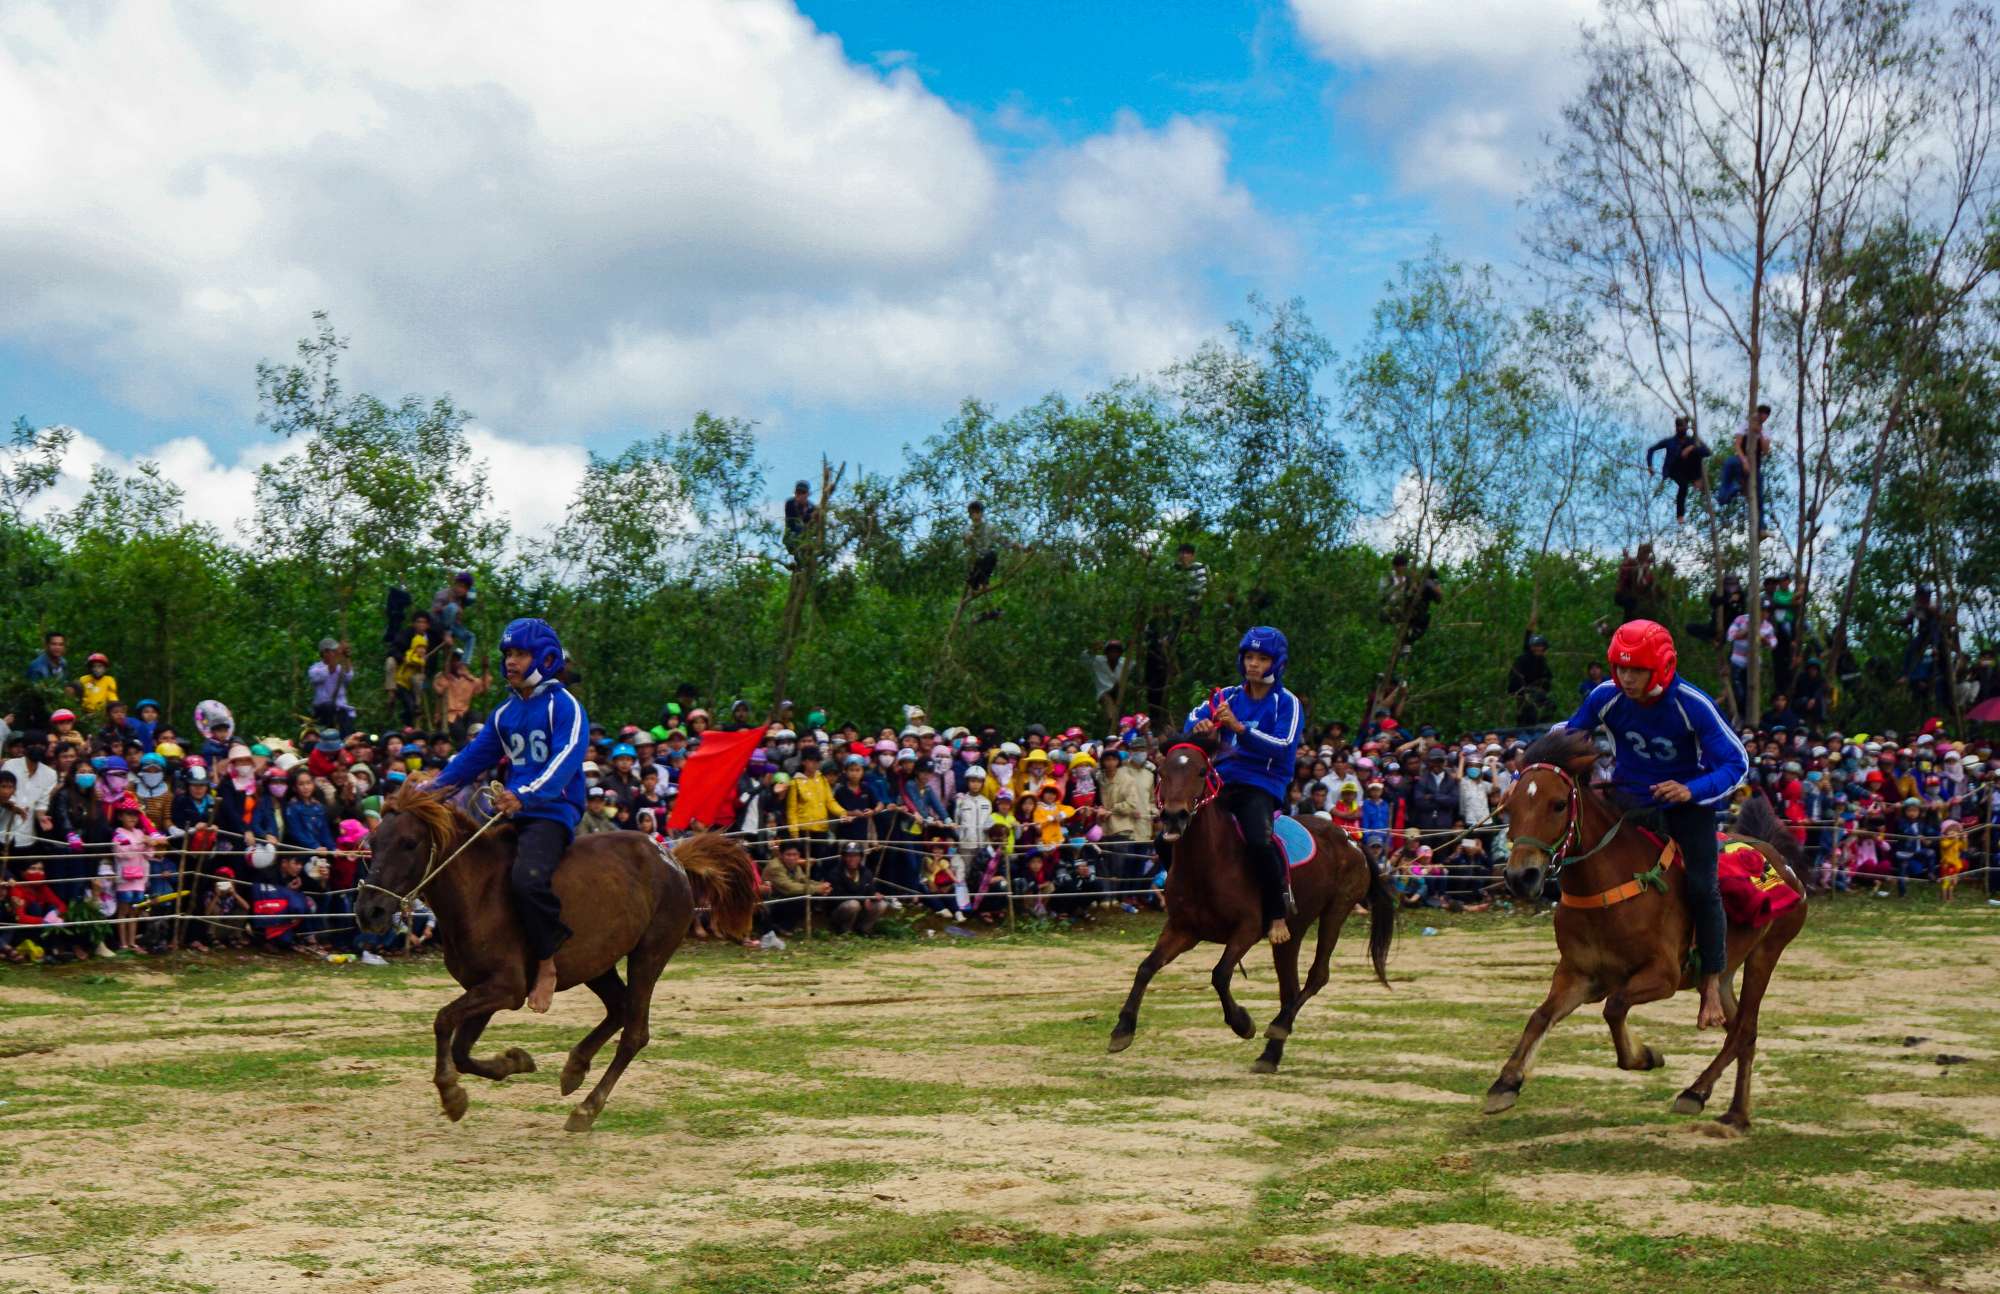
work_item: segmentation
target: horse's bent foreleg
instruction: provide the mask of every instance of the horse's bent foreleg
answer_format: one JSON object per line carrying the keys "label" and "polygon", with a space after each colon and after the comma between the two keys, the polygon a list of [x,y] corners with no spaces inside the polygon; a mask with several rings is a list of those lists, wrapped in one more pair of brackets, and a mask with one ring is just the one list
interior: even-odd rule
{"label": "horse's bent foreleg", "polygon": [[473,987],[439,1010],[434,1020],[434,1032],[436,1043],[436,1065],[434,1080],[444,1112],[453,1122],[463,1117],[469,1101],[459,1080],[459,1073],[452,1054],[452,1044],[461,1023],[469,1017],[519,1006],[525,995],[520,989],[487,982]]}
{"label": "horse's bent foreleg", "polygon": [[1231,990],[1234,969],[1262,933],[1253,925],[1233,935],[1212,972],[1211,981],[1223,1010],[1225,1022],[1240,1038],[1249,1039],[1255,1034],[1254,1022],[1248,1011],[1234,1000]]}
{"label": "horse's bent foreleg", "polygon": [[1664,968],[1649,968],[1628,981],[1610,996],[1605,1005],[1604,1016],[1612,1038],[1619,1068],[1626,1070],[1650,1070],[1664,1064],[1664,1057],[1655,1047],[1638,1045],[1631,1037],[1626,1018],[1632,1007],[1671,997],[1679,988],[1679,967]]}
{"label": "horse's bent foreleg", "polygon": [[1174,924],[1170,918],[1152,949],[1139,965],[1132,987],[1117,1019],[1110,1041],[1108,1050],[1113,1053],[1121,1052],[1129,1046],[1135,1033],[1139,1007],[1150,982],[1157,972],[1199,942],[1195,936]]}
{"label": "horse's bent foreleg", "polygon": [[1483,1112],[1490,1114],[1502,1112],[1515,1104],[1536,1053],[1549,1029],[1590,998],[1592,983],[1565,962],[1559,962],[1547,996],[1531,1015],[1522,1037],[1487,1094]]}
{"label": "horse's bent foreleg", "polygon": [[[1273,1073],[1278,1069],[1293,1022],[1302,1000],[1298,968],[1300,946],[1305,930],[1301,931],[1289,941],[1273,950],[1280,995],[1280,1011],[1266,1029],[1267,1046],[1252,1067],[1259,1073]],[[1329,919],[1323,913],[1321,920]]]}
{"label": "horse's bent foreleg", "polygon": [[496,1081],[502,1080],[514,1074],[535,1072],[535,1063],[532,1056],[520,1047],[510,1047],[498,1055],[484,1058],[471,1056],[471,1051],[494,1013],[489,1011],[466,1016],[455,1031],[452,1047],[452,1060],[460,1072]]}
{"label": "horse's bent foreleg", "polygon": [[624,982],[614,968],[588,982],[588,987],[600,998],[606,1009],[605,1018],[572,1048],[561,1072],[559,1089],[564,1096],[572,1093],[583,1081],[595,1056],[607,1040],[622,1027],[627,993]]}

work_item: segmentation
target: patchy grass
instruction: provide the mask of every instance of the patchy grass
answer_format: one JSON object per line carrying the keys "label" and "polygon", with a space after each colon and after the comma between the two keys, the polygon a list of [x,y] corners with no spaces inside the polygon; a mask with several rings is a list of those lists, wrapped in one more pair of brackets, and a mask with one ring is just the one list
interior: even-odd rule
{"label": "patchy grass", "polygon": [[[240,955],[0,972],[0,1163],[13,1187],[0,1202],[0,1291],[342,1289],[439,1294],[527,1291],[1129,1291],[1621,1291],[1637,1285],[1727,1291],[2000,1289],[2000,1029],[1986,1005],[2000,989],[1999,913],[1970,904],[1858,899],[1818,904],[1764,1011],[1753,1134],[1724,1140],[1667,1107],[1716,1043],[1694,1033],[1688,999],[1635,1012],[1635,1029],[1670,1058],[1648,1075],[1616,1071],[1602,1023],[1588,1008],[1553,1032],[1516,1110],[1487,1120],[1479,1099],[1541,994],[1554,959],[1545,916],[1430,914],[1400,930],[1387,992],[1367,977],[1351,926],[1328,990],[1305,1011],[1278,1076],[1248,1073],[1258,1049],[1224,1030],[1206,979],[1216,951],[1191,953],[1156,980],[1132,1051],[1107,1057],[1104,1039],[1156,922],[1120,917],[1083,932],[1042,926],[960,942],[906,928],[894,940],[801,940],[779,955],[694,946],[671,968],[655,999],[654,1036],[590,1136],[567,1136],[553,1071],[597,1014],[594,999],[567,994],[550,1018],[500,1017],[480,1048],[526,1047],[542,1068],[497,1086],[468,1078],[471,1113],[447,1124],[430,1089],[430,1016],[452,991],[437,961],[363,969]],[[1269,965],[1256,955],[1236,992],[1261,1022],[1275,1009]]]}

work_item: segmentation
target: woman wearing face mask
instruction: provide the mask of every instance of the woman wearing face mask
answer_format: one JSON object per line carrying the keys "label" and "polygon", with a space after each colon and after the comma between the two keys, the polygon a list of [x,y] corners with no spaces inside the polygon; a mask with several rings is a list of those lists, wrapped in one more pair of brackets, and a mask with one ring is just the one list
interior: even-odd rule
{"label": "woman wearing face mask", "polygon": [[220,765],[215,793],[220,803],[217,819],[220,848],[248,851],[252,842],[252,820],[259,800],[254,759],[248,747],[239,743],[229,748],[225,761]]}
{"label": "woman wearing face mask", "polygon": [[[276,873],[284,837],[288,788],[285,772],[273,765],[266,768],[257,781],[257,791],[250,818],[251,864],[255,870],[254,879],[265,883],[267,874]],[[270,845],[268,853],[260,847]]]}
{"label": "woman wearing face mask", "polygon": [[165,758],[156,753],[146,753],[139,761],[138,771],[131,788],[146,818],[163,830],[170,821],[173,796],[173,787],[168,777]]}
{"label": "woman wearing face mask", "polygon": [[50,799],[50,815],[53,823],[52,838],[69,844],[67,849],[59,849],[47,860],[46,879],[65,904],[83,895],[96,871],[97,855],[108,851],[115,825],[98,800],[100,773],[88,762],[76,761],[64,775]]}

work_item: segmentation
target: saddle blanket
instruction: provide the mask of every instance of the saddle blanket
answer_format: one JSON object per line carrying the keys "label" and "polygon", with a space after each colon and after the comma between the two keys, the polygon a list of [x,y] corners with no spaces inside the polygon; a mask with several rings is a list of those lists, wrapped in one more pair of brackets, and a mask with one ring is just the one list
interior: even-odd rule
{"label": "saddle blanket", "polygon": [[1274,821],[1274,836],[1286,858],[1288,870],[1300,867],[1313,860],[1318,846],[1315,838],[1297,818],[1281,816]]}
{"label": "saddle blanket", "polygon": [[1786,881],[1778,870],[1756,846],[1740,841],[1723,844],[1719,857],[1719,886],[1725,911],[1732,923],[1759,929],[1799,903],[1801,897]]}

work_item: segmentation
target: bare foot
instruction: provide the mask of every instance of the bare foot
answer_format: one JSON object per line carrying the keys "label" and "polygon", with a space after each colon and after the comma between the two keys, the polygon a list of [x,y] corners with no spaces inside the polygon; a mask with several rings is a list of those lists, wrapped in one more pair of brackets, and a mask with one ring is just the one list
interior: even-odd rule
{"label": "bare foot", "polygon": [[557,978],[554,960],[550,959],[541,963],[536,981],[528,996],[526,1005],[529,1010],[539,1013],[545,1013],[550,1010],[556,988]]}
{"label": "bare foot", "polygon": [[1291,936],[1287,922],[1283,919],[1279,919],[1272,922],[1267,933],[1268,939],[1272,946],[1279,946],[1289,941]]}
{"label": "bare foot", "polygon": [[1711,980],[1703,985],[1697,1025],[1699,1030],[1707,1030],[1726,1026],[1727,1018],[1720,1001],[1719,991]]}

